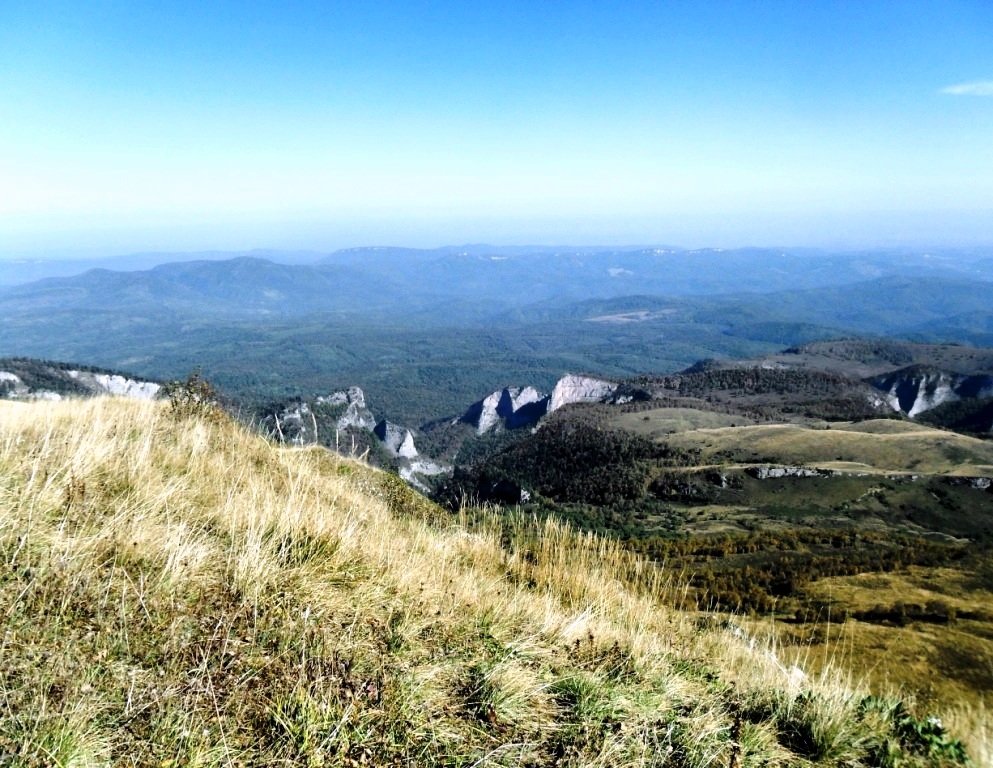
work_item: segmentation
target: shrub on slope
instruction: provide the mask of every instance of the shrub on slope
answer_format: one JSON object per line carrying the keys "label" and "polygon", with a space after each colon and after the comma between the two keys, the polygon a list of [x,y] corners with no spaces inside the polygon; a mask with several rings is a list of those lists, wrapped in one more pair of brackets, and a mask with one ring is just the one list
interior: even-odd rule
{"label": "shrub on slope", "polygon": [[315,448],[275,447],[225,419],[173,419],[164,403],[100,401],[0,405],[0,756],[14,766],[191,765],[649,765],[706,766],[787,765],[944,765],[959,762],[958,744],[939,727],[832,682],[785,675],[776,660],[719,625],[700,630],[691,617],[665,608],[656,573],[606,541],[573,533],[554,522],[501,524],[477,510],[469,520],[453,520],[390,476]]}

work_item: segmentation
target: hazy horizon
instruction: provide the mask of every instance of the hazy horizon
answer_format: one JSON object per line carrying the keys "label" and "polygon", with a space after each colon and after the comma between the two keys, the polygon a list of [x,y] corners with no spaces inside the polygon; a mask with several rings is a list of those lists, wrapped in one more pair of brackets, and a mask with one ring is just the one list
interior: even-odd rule
{"label": "hazy horizon", "polygon": [[726,221],[696,226],[690,221],[672,227],[622,225],[611,228],[590,221],[576,222],[574,226],[494,222],[481,226],[471,222],[436,224],[403,221],[375,223],[362,227],[337,227],[329,223],[314,222],[304,226],[288,224],[275,227],[282,234],[252,236],[253,227],[225,238],[198,228],[172,228],[151,234],[147,231],[58,233],[68,240],[36,238],[21,240],[6,237],[0,244],[0,260],[74,260],[111,258],[142,254],[191,254],[211,252],[240,253],[255,251],[329,253],[350,248],[389,247],[431,249],[473,244],[497,246],[603,248],[669,247],[686,249],[795,248],[842,252],[860,250],[910,249],[915,250],[993,247],[993,233],[984,232],[993,213],[980,212],[950,217],[955,224],[939,236],[929,225],[928,216],[909,214],[887,220],[888,227],[880,225],[883,219],[866,216],[826,222],[823,237],[814,237],[812,228],[786,228],[782,222],[749,222],[753,237],[744,236],[741,229]]}

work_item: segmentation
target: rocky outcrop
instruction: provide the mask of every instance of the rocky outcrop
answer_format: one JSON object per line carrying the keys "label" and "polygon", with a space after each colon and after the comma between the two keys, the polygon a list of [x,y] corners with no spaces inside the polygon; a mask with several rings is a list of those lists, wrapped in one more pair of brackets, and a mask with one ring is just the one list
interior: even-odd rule
{"label": "rocky outcrop", "polygon": [[261,421],[263,428],[275,437],[291,445],[303,445],[317,443],[349,455],[362,455],[361,445],[368,447],[373,439],[378,440],[393,460],[393,464],[401,478],[420,491],[429,492],[429,478],[451,472],[451,466],[420,455],[415,445],[412,432],[403,426],[384,420],[377,421],[367,406],[362,388],[353,387],[315,398],[312,402],[296,401]]}
{"label": "rocky outcrop", "polygon": [[302,400],[292,402],[261,421],[263,428],[286,443],[300,445],[318,442],[324,436],[324,443],[338,432],[344,432],[350,429],[363,429],[371,431],[376,427],[376,419],[366,405],[364,393],[360,387],[349,387],[348,389],[317,397],[312,403]]}
{"label": "rocky outcrop", "polygon": [[338,429],[357,428],[372,430],[376,427],[376,420],[371,411],[367,407],[363,390],[356,385],[345,390],[334,392],[326,396],[321,396],[316,399],[317,404],[329,406],[333,409],[342,408],[342,413],[336,414],[335,425]]}
{"label": "rocky outcrop", "polygon": [[412,460],[400,460],[398,471],[399,476],[411,485],[421,491],[426,493],[430,491],[426,481],[432,477],[451,473],[452,466],[432,460],[419,457]]}
{"label": "rocky outcrop", "polygon": [[12,362],[15,371],[0,369],[0,398],[23,400],[60,400],[64,397],[117,396],[138,399],[153,399],[161,393],[161,384],[108,372],[75,370],[64,364],[20,359]]}
{"label": "rocky outcrop", "polygon": [[374,428],[374,433],[383,444],[387,451],[393,456],[399,458],[414,459],[419,455],[415,446],[413,436],[410,430],[382,419]]}
{"label": "rocky outcrop", "polygon": [[466,411],[460,420],[476,427],[477,434],[481,435],[495,428],[501,427],[512,429],[533,425],[548,412],[548,396],[529,386],[506,388],[496,391],[474,404]]}
{"label": "rocky outcrop", "polygon": [[617,389],[617,384],[596,378],[574,375],[569,374],[563,377],[558,381],[551,394],[548,409],[549,413],[569,404],[583,402],[602,402],[611,398]]}
{"label": "rocky outcrop", "polygon": [[0,370],[0,398],[11,399],[21,399],[30,392],[25,385],[23,381],[18,375],[8,371],[4,371]]}
{"label": "rocky outcrop", "polygon": [[944,403],[957,401],[966,398],[981,398],[993,396],[993,375],[967,375],[955,374],[920,366],[913,366],[869,379],[871,385],[882,391],[887,402],[893,410],[901,412],[912,418]]}
{"label": "rocky outcrop", "polygon": [[535,425],[546,415],[568,404],[583,402],[628,402],[636,398],[630,393],[619,394],[618,384],[595,378],[568,374],[558,381],[549,396],[531,386],[506,388],[496,391],[469,407],[460,420],[474,426],[478,434],[482,435],[495,428],[513,429]]}
{"label": "rocky outcrop", "polygon": [[317,442],[317,426],[316,417],[307,402],[297,402],[283,408],[280,412],[262,419],[261,423],[263,428],[274,437],[278,437],[283,442],[293,445],[302,445]]}
{"label": "rocky outcrop", "polygon": [[946,476],[944,480],[946,484],[956,486],[964,486],[983,491],[993,493],[993,478],[982,476]]}
{"label": "rocky outcrop", "polygon": [[138,380],[120,375],[88,372],[84,371],[68,370],[68,375],[78,382],[91,389],[96,394],[106,394],[137,399],[153,399],[158,396],[162,386],[156,383]]}
{"label": "rocky outcrop", "polygon": [[506,417],[508,428],[515,428],[534,424],[547,412],[548,396],[529,386],[521,388],[515,388],[504,390],[505,396],[509,398],[509,411]]}
{"label": "rocky outcrop", "polygon": [[482,400],[470,406],[464,417],[465,422],[475,424],[478,434],[483,434],[496,426],[501,421],[500,410],[500,405],[507,390],[500,390],[490,394]]}
{"label": "rocky outcrop", "polygon": [[813,468],[798,466],[755,466],[746,468],[746,472],[753,477],[760,480],[783,478],[794,478],[801,477],[805,478],[830,476],[830,473]]}
{"label": "rocky outcrop", "polygon": [[450,473],[453,469],[450,465],[420,455],[415,445],[412,431],[402,426],[382,419],[374,428],[373,433],[381,442],[386,451],[395,459],[398,473],[403,480],[424,493],[430,492],[429,484],[430,478]]}

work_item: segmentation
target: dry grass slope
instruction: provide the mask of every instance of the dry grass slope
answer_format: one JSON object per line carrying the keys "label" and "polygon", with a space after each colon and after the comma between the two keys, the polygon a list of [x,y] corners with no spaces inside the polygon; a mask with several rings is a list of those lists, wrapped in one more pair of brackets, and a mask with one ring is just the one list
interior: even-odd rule
{"label": "dry grass slope", "polygon": [[[393,478],[319,449],[278,448],[224,418],[175,418],[160,404],[95,400],[0,406],[0,763],[13,766],[524,765],[642,766],[947,765],[961,763],[957,741],[894,701],[873,699],[829,673],[803,680],[782,670],[775,657],[712,616],[709,621],[667,608],[660,575],[606,541],[523,519],[509,526],[479,510],[453,521]],[[962,734],[979,734],[969,748],[979,764],[991,755],[976,722],[962,721]]]}
{"label": "dry grass slope", "polygon": [[910,425],[882,420],[857,423],[837,423],[818,428],[787,424],[765,425],[692,430],[671,436],[666,442],[679,449],[700,448],[706,461],[719,452],[728,452],[736,461],[763,460],[755,457],[775,456],[779,462],[857,469],[864,471],[938,473],[966,475],[984,475],[993,473],[993,446],[987,441],[921,425]]}

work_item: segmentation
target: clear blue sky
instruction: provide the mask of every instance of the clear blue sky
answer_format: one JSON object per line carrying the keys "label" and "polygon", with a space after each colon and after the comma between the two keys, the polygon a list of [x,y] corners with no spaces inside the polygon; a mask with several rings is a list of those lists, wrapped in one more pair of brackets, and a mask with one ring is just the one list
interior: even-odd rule
{"label": "clear blue sky", "polygon": [[315,2],[227,3],[25,2],[0,0],[0,252],[281,247],[325,249],[371,243],[427,245],[457,242],[651,242],[696,245],[993,242],[993,1],[935,2],[554,2]]}

